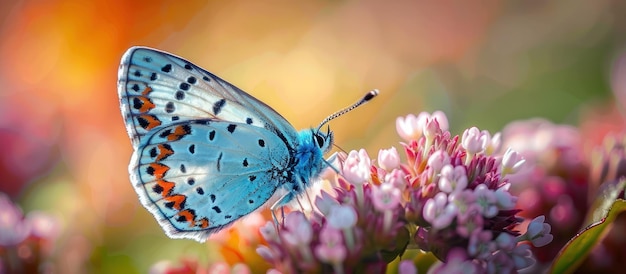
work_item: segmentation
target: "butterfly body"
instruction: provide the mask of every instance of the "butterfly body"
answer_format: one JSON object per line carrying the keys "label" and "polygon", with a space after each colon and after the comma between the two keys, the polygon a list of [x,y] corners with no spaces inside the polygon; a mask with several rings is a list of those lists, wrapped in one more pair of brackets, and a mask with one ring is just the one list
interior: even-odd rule
{"label": "butterfly body", "polygon": [[279,206],[287,203],[305,190],[326,166],[323,155],[330,150],[333,142],[333,135],[331,131],[324,133],[312,128],[298,132],[279,114],[270,107],[218,77],[179,57],[157,50],[141,47],[132,47],[123,56],[118,75],[118,90],[122,114],[134,150],[129,167],[131,182],[143,205],[153,214],[168,236],[175,238],[188,238],[203,242],[212,234],[262,206],[281,188],[288,193],[279,200]]}

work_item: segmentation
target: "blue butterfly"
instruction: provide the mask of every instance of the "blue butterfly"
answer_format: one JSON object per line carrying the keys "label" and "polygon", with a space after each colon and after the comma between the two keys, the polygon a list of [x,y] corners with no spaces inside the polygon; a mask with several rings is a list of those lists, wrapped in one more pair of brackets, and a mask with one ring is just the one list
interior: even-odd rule
{"label": "blue butterfly", "polygon": [[134,150],[129,167],[130,180],[143,206],[151,212],[169,237],[194,239],[202,243],[212,234],[262,206],[281,188],[287,192],[272,206],[272,210],[286,204],[303,192],[329,163],[322,156],[330,150],[333,143],[333,131],[321,132],[320,128],[330,120],[370,100],[378,94],[377,90],[370,91],[357,103],[326,118],[319,127],[296,131],[287,120],[267,105],[211,73],[181,58],[168,53],[144,47],[132,47],[122,57],[118,78],[118,90],[122,115]]}

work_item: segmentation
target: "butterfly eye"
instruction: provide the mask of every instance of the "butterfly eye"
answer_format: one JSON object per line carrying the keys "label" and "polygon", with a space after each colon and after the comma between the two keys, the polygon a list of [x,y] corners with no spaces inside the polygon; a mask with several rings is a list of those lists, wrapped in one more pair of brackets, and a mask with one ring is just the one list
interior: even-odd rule
{"label": "butterfly eye", "polygon": [[313,136],[315,136],[317,143],[320,148],[322,148],[324,144],[324,138],[321,136],[316,134]]}

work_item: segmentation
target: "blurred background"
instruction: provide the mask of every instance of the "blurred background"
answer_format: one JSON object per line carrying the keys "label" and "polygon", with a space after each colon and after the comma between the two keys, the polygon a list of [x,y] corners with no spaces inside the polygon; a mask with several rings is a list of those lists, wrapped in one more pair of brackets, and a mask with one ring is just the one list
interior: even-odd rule
{"label": "blurred background", "polygon": [[[626,99],[626,2],[616,0],[504,1],[291,1],[285,0],[255,1],[98,1],[1,1],[0,8],[0,190],[25,212],[43,212],[52,217],[47,224],[54,241],[45,260],[48,268],[63,273],[146,272],[157,261],[188,256],[204,261],[218,260],[211,245],[202,245],[190,240],[169,240],[150,214],[140,204],[129,182],[127,167],[132,150],[120,113],[116,85],[120,57],[133,44],[157,48],[183,57],[238,86],[273,107],[297,128],[314,126],[331,113],[357,100],[368,90],[376,88],[382,92],[378,99],[332,122],[337,145],[346,150],[367,148],[374,158],[379,148],[399,147],[394,123],[397,116],[441,109],[449,116],[452,134],[460,134],[470,125],[496,132],[513,120],[542,117],[554,122],[606,130],[624,127],[616,102]],[[590,145],[599,143],[601,136],[583,133]]]}

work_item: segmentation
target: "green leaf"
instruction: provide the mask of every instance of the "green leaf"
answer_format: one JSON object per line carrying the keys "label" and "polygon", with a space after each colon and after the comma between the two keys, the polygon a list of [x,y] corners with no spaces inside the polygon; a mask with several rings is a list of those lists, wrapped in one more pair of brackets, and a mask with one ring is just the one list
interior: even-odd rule
{"label": "green leaf", "polygon": [[626,200],[618,199],[619,195],[624,191],[626,184],[626,180],[622,180],[617,183],[606,183],[595,200],[585,222],[586,226],[563,247],[553,262],[551,268],[551,273],[573,273],[588,255],[596,244],[601,240],[605,231],[620,213],[626,211]]}

